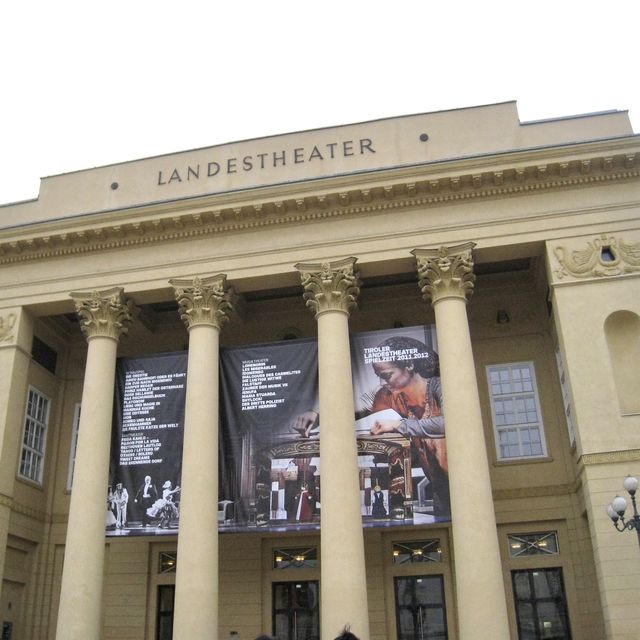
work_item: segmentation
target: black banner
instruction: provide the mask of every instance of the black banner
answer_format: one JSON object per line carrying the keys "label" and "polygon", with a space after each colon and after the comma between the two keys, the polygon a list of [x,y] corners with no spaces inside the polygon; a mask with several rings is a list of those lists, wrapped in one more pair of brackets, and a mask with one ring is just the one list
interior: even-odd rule
{"label": "black banner", "polygon": [[134,358],[118,359],[116,374],[116,397],[111,451],[110,484],[107,494],[107,508],[106,519],[107,535],[123,535],[136,531],[145,533],[149,527],[175,533],[178,526],[179,514],[177,506],[181,472],[187,361],[187,352],[181,352]]}
{"label": "black banner", "polygon": [[[223,517],[223,526],[237,527],[274,525],[282,528],[300,521],[297,513],[301,500],[305,507],[305,518],[311,521],[316,509],[317,496],[313,492],[319,462],[318,427],[318,375],[317,342],[313,340],[291,340],[277,343],[221,350],[221,469],[220,488],[221,500],[232,502],[234,507],[233,517]],[[300,497],[306,483],[307,489],[306,500]],[[313,431],[317,437],[309,437]]]}

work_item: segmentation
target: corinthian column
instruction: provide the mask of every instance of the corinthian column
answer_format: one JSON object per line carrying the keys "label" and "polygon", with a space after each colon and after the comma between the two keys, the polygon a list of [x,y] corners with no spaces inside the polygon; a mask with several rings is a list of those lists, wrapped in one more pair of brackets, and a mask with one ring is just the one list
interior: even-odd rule
{"label": "corinthian column", "polygon": [[474,242],[431,250],[419,249],[412,251],[417,260],[421,291],[426,299],[431,299],[435,314],[446,428],[455,566],[459,636],[461,640],[474,640],[480,636],[494,640],[508,640],[510,636],[506,608],[505,592],[499,551],[489,470],[466,307],[467,298],[473,292],[474,282],[472,250]]}
{"label": "corinthian column", "polygon": [[67,533],[56,639],[62,640],[100,640],[105,540],[105,509],[109,462],[117,345],[120,335],[126,332],[125,324],[131,320],[129,303],[124,302],[121,287],[107,290],[71,293],[88,346],[82,398],[82,409],[79,427]]}
{"label": "corinthian column", "polygon": [[348,326],[349,311],[355,304],[359,282],[354,272],[355,258],[348,258],[337,262],[317,264],[297,264],[296,268],[300,271],[306,304],[315,312],[318,325],[320,430],[321,482],[321,627],[323,640],[332,640],[348,622],[353,632],[362,640],[369,640],[369,631],[364,546],[360,502],[359,474],[358,470]]}
{"label": "corinthian column", "polygon": [[180,279],[169,280],[174,289],[182,318],[189,332],[189,345],[180,507],[180,515],[173,640],[206,640],[217,638],[218,628],[218,463],[219,333],[231,307],[225,285],[226,276],[222,274],[206,278]]}

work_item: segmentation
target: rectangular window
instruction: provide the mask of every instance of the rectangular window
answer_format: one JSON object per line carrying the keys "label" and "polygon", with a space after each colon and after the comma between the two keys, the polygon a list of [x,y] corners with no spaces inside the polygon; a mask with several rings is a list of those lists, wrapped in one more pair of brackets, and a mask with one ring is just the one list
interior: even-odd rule
{"label": "rectangular window", "polygon": [[42,485],[42,479],[50,403],[49,399],[35,389],[31,387],[29,389],[25,417],[24,430],[19,471],[20,476]]}
{"label": "rectangular window", "polygon": [[512,571],[512,578],[519,640],[571,640],[571,636],[562,571],[559,567],[549,569],[536,569],[517,571]]}
{"label": "rectangular window", "polygon": [[41,340],[34,336],[32,344],[32,356],[35,362],[36,362],[52,373],[55,374],[57,362],[57,352]]}
{"label": "rectangular window", "polygon": [[487,366],[487,372],[498,460],[503,460],[533,457],[542,457],[547,456],[542,419],[539,402],[533,362],[523,362]]}
{"label": "rectangular window", "polygon": [[75,464],[79,427],[80,413],[81,406],[78,402],[75,406],[72,429],[72,435],[69,460],[67,482],[67,490],[71,491],[72,487]]}

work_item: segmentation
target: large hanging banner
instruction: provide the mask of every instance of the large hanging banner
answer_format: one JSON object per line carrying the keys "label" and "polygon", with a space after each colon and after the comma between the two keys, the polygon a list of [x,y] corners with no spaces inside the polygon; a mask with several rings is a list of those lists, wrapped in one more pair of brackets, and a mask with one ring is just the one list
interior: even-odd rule
{"label": "large hanging banner", "polygon": [[106,526],[108,535],[128,535],[132,533],[177,532],[179,517],[179,484],[181,473],[187,362],[187,352],[180,352],[133,358],[118,358],[116,373],[116,396],[111,450],[110,483],[107,492]]}
{"label": "large hanging banner", "polygon": [[[219,526],[221,531],[268,530],[281,531],[319,528],[320,521],[322,473],[330,473],[332,469],[321,469],[319,451],[323,417],[319,414],[317,341],[309,338],[220,350],[220,451]],[[360,474],[361,511],[364,526],[389,526],[395,524],[421,524],[450,520],[447,459],[435,327],[411,327],[357,334],[351,337],[351,352],[356,433]],[[119,361],[117,408],[108,511],[116,521],[106,528],[111,535],[175,533],[179,519],[179,490],[186,363],[186,353]],[[129,511],[126,524],[122,524],[117,505],[122,488],[128,491]]]}
{"label": "large hanging banner", "polygon": [[444,422],[435,326],[421,326],[361,333],[350,336],[356,431],[358,442],[362,511],[365,525],[380,526],[387,521],[420,524],[450,520],[451,516]]}
{"label": "large hanging banner", "polygon": [[276,343],[221,350],[221,475],[220,496],[227,511],[222,518],[222,525],[236,528],[267,526],[285,529],[300,522],[318,522],[319,485],[318,392],[318,371],[317,342],[313,340],[292,340]]}

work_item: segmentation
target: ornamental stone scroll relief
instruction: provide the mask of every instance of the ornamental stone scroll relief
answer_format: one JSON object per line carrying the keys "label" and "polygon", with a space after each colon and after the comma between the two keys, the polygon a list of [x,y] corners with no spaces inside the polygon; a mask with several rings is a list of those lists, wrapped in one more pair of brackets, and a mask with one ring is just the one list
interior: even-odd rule
{"label": "ornamental stone scroll relief", "polygon": [[13,343],[15,339],[14,329],[16,324],[17,317],[15,313],[10,313],[5,316],[0,316],[0,344],[6,344]]}
{"label": "ornamental stone scroll relief", "polygon": [[582,279],[608,277],[640,272],[640,242],[626,242],[622,239],[612,235],[602,234],[601,236],[590,241],[583,242],[581,248],[575,249],[571,248],[566,245],[557,245],[553,247],[553,253],[560,266],[554,270],[555,276],[560,280],[570,277]]}

